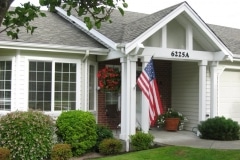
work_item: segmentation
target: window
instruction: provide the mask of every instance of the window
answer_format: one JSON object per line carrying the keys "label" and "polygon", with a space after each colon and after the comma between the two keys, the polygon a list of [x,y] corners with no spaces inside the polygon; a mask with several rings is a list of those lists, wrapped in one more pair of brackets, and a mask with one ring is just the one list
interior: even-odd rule
{"label": "window", "polygon": [[55,66],[55,98],[54,103],[55,101],[54,110],[73,110],[75,109],[76,101],[76,64],[66,63],[56,63]]}
{"label": "window", "polygon": [[30,61],[29,64],[29,108],[34,110],[49,111],[53,110],[57,111],[68,110],[74,110],[76,106],[76,63],[56,63],[52,62]]}
{"label": "window", "polygon": [[12,62],[10,61],[0,61],[0,110],[4,110],[9,111],[11,108],[11,76]]}

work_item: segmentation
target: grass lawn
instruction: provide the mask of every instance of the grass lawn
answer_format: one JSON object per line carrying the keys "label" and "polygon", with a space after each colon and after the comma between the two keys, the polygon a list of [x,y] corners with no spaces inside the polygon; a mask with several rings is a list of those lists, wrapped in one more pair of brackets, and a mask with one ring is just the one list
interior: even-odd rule
{"label": "grass lawn", "polygon": [[133,152],[125,154],[115,156],[100,158],[98,159],[102,160],[240,160],[240,150],[226,150],[206,149],[202,149],[186,147],[172,146],[166,146],[168,147],[163,147],[152,149],[137,152]]}

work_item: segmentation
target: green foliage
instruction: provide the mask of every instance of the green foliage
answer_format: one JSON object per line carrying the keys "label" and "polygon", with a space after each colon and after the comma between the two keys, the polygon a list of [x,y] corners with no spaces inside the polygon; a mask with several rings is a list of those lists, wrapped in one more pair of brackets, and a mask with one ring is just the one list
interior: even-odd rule
{"label": "green foliage", "polygon": [[114,9],[118,9],[121,15],[124,15],[124,11],[123,8],[128,8],[128,4],[124,1],[126,0],[116,0],[118,1],[112,0],[106,0],[102,1],[96,0],[89,0],[85,1],[81,0],[64,0],[62,4],[60,0],[40,0],[40,4],[43,5],[49,5],[50,7],[50,11],[54,11],[55,10],[55,6],[60,6],[64,9],[68,10],[67,11],[68,16],[70,16],[72,12],[72,11],[76,11],[78,16],[83,16],[84,20],[84,22],[88,28],[89,29],[93,28],[94,25],[98,28],[102,27],[101,26],[101,22],[105,22],[107,21],[111,23],[111,14]]}
{"label": "green foliage", "polygon": [[33,26],[29,23],[39,16],[43,17],[47,16],[42,12],[40,11],[40,7],[37,7],[31,4],[28,2],[26,3],[22,4],[22,7],[16,7],[15,10],[9,11],[7,12],[5,16],[2,24],[7,27],[4,30],[0,31],[0,33],[4,31],[6,31],[8,36],[9,36],[13,39],[18,39],[18,34],[20,30],[20,27],[24,27],[28,34],[30,31],[31,35],[37,27],[35,26]]}
{"label": "green foliage", "polygon": [[9,149],[0,147],[0,160],[10,160],[10,150]]}
{"label": "green foliage", "polygon": [[102,141],[103,140],[109,138],[113,138],[113,135],[112,130],[111,130],[107,127],[99,125],[97,125],[97,138],[96,145],[94,147],[95,151],[98,152],[99,152],[99,145]]}
{"label": "green foliage", "polygon": [[57,132],[56,132],[58,136],[63,142],[71,145],[73,154],[74,156],[78,156],[82,154],[86,153],[86,151],[92,148],[96,143],[97,138],[96,129],[96,124],[94,116],[89,112],[86,112],[78,110],[76,111],[71,111],[63,112],[58,118],[56,122],[57,128]]}
{"label": "green foliage", "polygon": [[41,112],[27,111],[29,112],[13,112],[1,117],[0,122],[0,147],[4,147],[8,148],[11,152],[11,159],[26,159],[37,160],[47,158],[50,154],[52,147],[53,143],[54,127],[53,119],[49,116],[45,115]]}
{"label": "green foliage", "polygon": [[240,130],[239,124],[231,119],[227,119],[224,117],[216,117],[214,118],[210,118],[205,121],[201,122],[198,126],[198,130],[199,130],[201,134],[201,138],[205,139],[222,140],[238,140],[239,138],[239,128]]}
{"label": "green foliage", "polygon": [[107,139],[105,139],[100,143],[99,148],[99,152],[102,154],[107,155],[111,155],[115,154],[120,153],[120,152],[122,148],[122,143],[119,139],[109,138]]}
{"label": "green foliage", "polygon": [[55,146],[54,144],[51,154],[51,160],[67,160],[71,158],[72,156],[71,146],[68,144],[56,144]]}
{"label": "green foliage", "polygon": [[152,146],[154,137],[149,133],[144,133],[139,131],[138,133],[137,131],[135,135],[130,135],[130,141],[133,148],[133,149],[138,151],[140,150],[144,150],[148,149]]}
{"label": "green foliage", "polygon": [[[128,4],[123,0],[116,0],[118,1],[110,0],[106,0],[102,1],[96,0],[63,0],[65,1],[59,0],[39,0],[40,6],[48,6],[50,11],[53,12],[55,11],[55,7],[59,7],[60,6],[67,11],[68,16],[70,16],[74,10],[77,14],[77,15],[84,18],[84,22],[88,28],[88,29],[92,29],[95,25],[95,27],[100,28],[102,23],[107,21],[110,23],[112,22],[111,18],[111,14],[114,9],[118,9],[121,15],[124,15],[124,11],[123,8],[127,8]],[[0,18],[0,25],[7,27],[0,31],[0,33],[6,31],[8,36],[12,37],[12,39],[18,39],[18,34],[21,27],[23,27],[32,34],[37,27],[30,25],[31,21],[40,16],[45,17],[46,15],[40,11],[40,7],[35,6],[28,2],[19,7],[16,7],[15,11],[10,11],[5,14],[5,12],[1,13],[0,17],[4,17],[3,24]],[[7,5],[3,9],[8,11]]]}

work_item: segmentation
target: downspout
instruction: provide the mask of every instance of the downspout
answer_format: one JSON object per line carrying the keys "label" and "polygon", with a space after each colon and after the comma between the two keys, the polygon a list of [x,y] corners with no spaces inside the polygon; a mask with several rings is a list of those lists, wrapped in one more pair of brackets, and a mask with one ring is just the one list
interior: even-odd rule
{"label": "downspout", "polygon": [[84,73],[85,71],[84,76],[84,85],[85,83],[84,87],[84,91],[85,95],[84,93],[84,99],[83,97],[84,101],[84,109],[82,110],[87,111],[88,109],[88,105],[87,107],[88,103],[88,96],[87,98],[88,92],[88,60],[87,62],[89,55],[89,50],[86,50],[86,52],[85,56],[84,56],[82,61],[84,64]]}
{"label": "downspout", "polygon": [[86,53],[82,61],[85,62],[85,61],[89,56],[90,53],[89,50],[86,50]]}

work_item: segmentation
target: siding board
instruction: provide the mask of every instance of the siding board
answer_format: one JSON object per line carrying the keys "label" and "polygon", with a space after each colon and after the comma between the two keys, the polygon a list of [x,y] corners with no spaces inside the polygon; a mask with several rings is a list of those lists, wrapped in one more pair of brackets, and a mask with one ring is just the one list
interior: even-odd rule
{"label": "siding board", "polygon": [[199,80],[199,71],[197,63],[191,62],[173,62],[172,69],[172,106],[175,110],[180,112],[188,118],[188,122],[185,123],[184,129],[188,130],[192,130],[192,128],[197,126],[198,122],[198,112],[199,86],[198,84]]}

